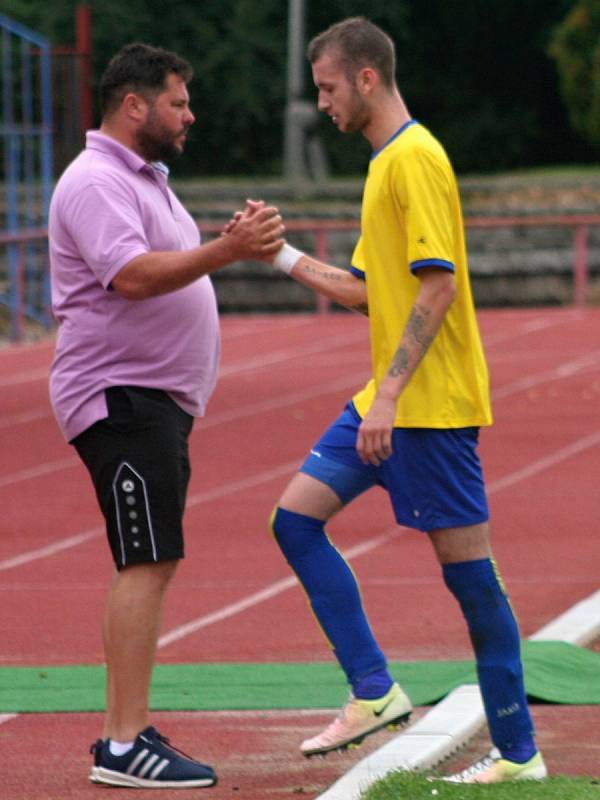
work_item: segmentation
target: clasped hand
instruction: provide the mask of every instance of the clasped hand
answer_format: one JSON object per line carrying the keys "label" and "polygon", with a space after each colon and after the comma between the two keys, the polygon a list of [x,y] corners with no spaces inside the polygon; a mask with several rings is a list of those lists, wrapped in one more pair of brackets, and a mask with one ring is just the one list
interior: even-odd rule
{"label": "clasped hand", "polygon": [[270,262],[284,244],[283,234],[285,230],[281,215],[275,206],[265,206],[264,201],[246,200],[246,208],[242,211],[237,211],[223,228],[220,236],[231,236],[233,245],[241,251],[237,258],[247,257]]}

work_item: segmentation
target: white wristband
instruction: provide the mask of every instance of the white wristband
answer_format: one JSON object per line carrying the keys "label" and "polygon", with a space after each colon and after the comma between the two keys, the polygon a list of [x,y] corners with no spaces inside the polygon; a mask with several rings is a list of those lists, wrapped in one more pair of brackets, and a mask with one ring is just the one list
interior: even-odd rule
{"label": "white wristband", "polygon": [[301,257],[305,255],[303,252],[286,243],[283,245],[274,258],[273,262],[273,266],[277,269],[289,275],[295,265]]}

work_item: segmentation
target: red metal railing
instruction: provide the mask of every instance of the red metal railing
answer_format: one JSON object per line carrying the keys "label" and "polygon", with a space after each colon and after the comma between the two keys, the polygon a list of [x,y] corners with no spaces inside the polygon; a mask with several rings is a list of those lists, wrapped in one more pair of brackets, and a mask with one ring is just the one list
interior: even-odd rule
{"label": "red metal railing", "polygon": [[[41,228],[11,233],[0,232],[0,247],[4,246],[8,254],[8,248],[14,248],[16,252],[15,264],[10,265],[10,258],[3,259],[3,254],[0,250],[0,265],[4,259],[6,266],[7,291],[5,295],[10,317],[10,338],[14,341],[19,341],[23,338],[24,330],[26,288],[25,286],[26,274],[25,252],[28,244],[45,240],[47,239],[47,229]],[[49,307],[46,311],[47,320],[51,319]],[[43,298],[42,302],[47,305],[47,298]]]}
{"label": "red metal railing", "polygon": [[[589,229],[593,226],[600,226],[600,214],[547,215],[539,214],[528,216],[465,217],[465,227],[475,229],[517,227],[565,227],[573,229],[573,301],[576,306],[584,306],[587,297],[589,278]],[[338,231],[359,230],[360,224],[358,220],[291,220],[286,222],[286,232],[313,232],[315,239],[314,255],[317,259],[327,262],[329,233]],[[207,233],[221,232],[222,223],[199,223],[200,230]],[[327,298],[319,296],[319,311],[327,310],[329,304]]]}
{"label": "red metal railing", "polygon": [[[584,306],[587,297],[589,280],[589,231],[592,226],[600,227],[600,214],[548,215],[539,214],[530,216],[472,217],[465,218],[465,227],[476,229],[516,227],[564,227],[573,229],[573,301],[576,306]],[[18,252],[17,265],[18,276],[13,290],[14,304],[10,311],[14,318],[12,326],[13,338],[17,340],[23,335],[25,260],[25,248],[28,243],[48,238],[46,228],[12,233],[0,233],[0,247],[16,246]],[[314,237],[314,256],[320,260],[327,262],[329,253],[329,237],[330,233],[359,229],[359,220],[325,220],[303,219],[286,221],[286,231],[312,233]],[[220,233],[224,224],[220,222],[198,222],[201,232],[207,234]],[[329,306],[328,299],[319,297],[317,311],[326,312]]]}

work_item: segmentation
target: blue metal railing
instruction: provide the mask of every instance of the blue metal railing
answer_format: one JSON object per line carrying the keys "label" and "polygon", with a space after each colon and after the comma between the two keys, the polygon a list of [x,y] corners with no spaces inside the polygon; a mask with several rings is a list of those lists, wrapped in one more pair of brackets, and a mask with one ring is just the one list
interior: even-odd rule
{"label": "blue metal railing", "polygon": [[[0,68],[2,111],[0,121],[0,146],[3,155],[1,163],[4,188],[0,213],[0,232],[10,235],[19,232],[34,231],[46,226],[53,182],[51,53],[49,40],[0,13]],[[0,303],[9,309],[11,338],[18,339],[23,315],[49,325],[50,292],[46,249],[33,241],[22,252],[16,244],[8,244],[4,253],[0,253]]]}

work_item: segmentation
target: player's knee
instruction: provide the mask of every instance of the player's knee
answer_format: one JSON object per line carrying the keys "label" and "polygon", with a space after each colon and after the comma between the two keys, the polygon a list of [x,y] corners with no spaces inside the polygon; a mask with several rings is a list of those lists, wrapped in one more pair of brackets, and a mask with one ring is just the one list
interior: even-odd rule
{"label": "player's knee", "polygon": [[468,626],[476,653],[491,648],[495,651],[499,647],[510,644],[511,648],[518,636],[518,630],[509,600],[493,559],[478,560],[443,565],[443,572],[445,583],[458,601]]}
{"label": "player's knee", "polygon": [[270,517],[270,528],[275,539],[287,560],[291,562],[305,554],[320,543],[320,539],[325,537],[323,521],[287,510],[277,506]]}

